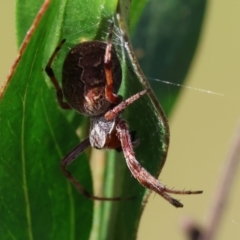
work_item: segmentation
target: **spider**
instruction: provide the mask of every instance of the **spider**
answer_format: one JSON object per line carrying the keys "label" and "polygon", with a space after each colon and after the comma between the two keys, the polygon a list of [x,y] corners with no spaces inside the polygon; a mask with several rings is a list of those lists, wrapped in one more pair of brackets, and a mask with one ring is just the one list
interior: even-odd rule
{"label": "spider", "polygon": [[[97,149],[111,149],[122,150],[128,167],[134,177],[145,187],[159,194],[175,207],[184,207],[179,201],[171,197],[168,193],[177,194],[199,194],[203,191],[182,191],[170,189],[165,186],[152,176],[148,171],[144,169],[136,159],[133,147],[135,143],[134,136],[134,132],[130,132],[127,122],[120,116],[125,108],[147,93],[148,89],[143,90],[125,100],[121,96],[117,94],[121,84],[122,76],[121,66],[112,42],[112,38],[113,22],[109,31],[108,37],[106,42],[100,41],[88,41],[80,43],[72,48],[68,53],[65,59],[62,70],[62,89],[55,76],[51,66],[54,59],[64,43],[65,39],[60,42],[50,58],[45,69],[55,88],[59,105],[64,109],[74,109],[81,114],[90,117],[90,131],[89,136],[67,154],[61,161],[61,169],[66,178],[68,178],[78,191],[88,198],[94,200],[119,200],[123,198],[117,197],[110,198],[104,197],[100,197],[90,194],[66,168],[71,163],[87,148],[90,146]],[[66,98],[66,102],[62,99]]]}

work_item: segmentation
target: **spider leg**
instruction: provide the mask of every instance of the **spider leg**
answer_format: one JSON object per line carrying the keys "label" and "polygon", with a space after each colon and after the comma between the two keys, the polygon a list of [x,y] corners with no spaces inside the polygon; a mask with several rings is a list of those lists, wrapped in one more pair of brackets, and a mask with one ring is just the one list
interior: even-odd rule
{"label": "spider leg", "polygon": [[182,204],[177,200],[173,198],[169,195],[166,193],[185,194],[199,194],[203,192],[201,191],[179,191],[170,189],[165,186],[156,179],[140,165],[138,161],[136,160],[132,145],[128,127],[126,121],[122,120],[120,120],[116,127],[117,135],[121,143],[123,151],[124,156],[126,160],[127,165],[130,170],[132,174],[142,185],[151,190],[152,190],[160,195],[164,198],[175,207],[183,207],[183,204]]}
{"label": "spider leg", "polygon": [[112,43],[112,39],[113,21],[110,26],[110,29],[108,37],[107,46],[105,51],[104,62],[104,66],[106,78],[105,96],[107,100],[111,103],[116,104],[120,103],[122,101],[122,97],[113,93],[113,85],[112,66],[111,55]]}
{"label": "spider leg", "polygon": [[107,121],[108,119],[108,121],[113,119],[120,113],[128,106],[137,100],[142,96],[146,94],[147,93],[149,89],[146,89],[139,92],[134,95],[123,101],[112,109],[113,110],[109,110],[104,116]]}
{"label": "spider leg", "polygon": [[123,199],[120,197],[109,198],[105,197],[101,197],[95,196],[88,192],[79,182],[69,171],[67,171],[66,167],[74,161],[86,148],[90,146],[90,143],[89,138],[87,138],[83,141],[73,149],[62,159],[61,164],[61,168],[62,172],[66,178],[70,179],[69,180],[81,194],[83,194],[86,198],[94,200],[109,201],[118,201]]}
{"label": "spider leg", "polygon": [[53,61],[56,56],[56,55],[61,48],[64,43],[67,40],[65,39],[63,40],[62,40],[56,48],[49,60],[45,68],[45,70],[47,74],[51,80],[56,90],[56,91],[58,102],[61,108],[66,109],[71,109],[71,108],[68,103],[63,101],[63,93],[61,88],[56,78],[53,70],[51,66]]}

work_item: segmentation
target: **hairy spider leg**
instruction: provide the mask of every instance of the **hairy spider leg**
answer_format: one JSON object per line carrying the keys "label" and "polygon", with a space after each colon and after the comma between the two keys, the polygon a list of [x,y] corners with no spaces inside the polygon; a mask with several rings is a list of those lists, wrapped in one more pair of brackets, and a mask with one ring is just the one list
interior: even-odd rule
{"label": "hairy spider leg", "polygon": [[56,78],[53,70],[51,66],[53,61],[56,56],[56,55],[61,48],[64,43],[66,40],[67,39],[63,39],[56,48],[49,60],[45,69],[45,70],[47,74],[51,80],[56,90],[56,91],[58,102],[61,108],[66,109],[71,109],[71,108],[68,103],[63,101],[63,93],[61,88]]}
{"label": "hairy spider leg", "polygon": [[113,91],[113,84],[112,65],[111,57],[112,43],[112,33],[114,25],[113,21],[110,26],[109,34],[108,37],[107,46],[105,51],[104,62],[104,66],[106,78],[105,95],[106,99],[111,103],[113,104],[117,104],[121,102],[122,100],[122,96],[114,94]]}
{"label": "hairy spider leg", "polygon": [[136,160],[131,141],[131,139],[129,131],[128,126],[125,120],[120,120],[116,127],[117,135],[121,143],[124,156],[126,160],[127,165],[130,170],[132,174],[139,182],[141,184],[145,187],[151,190],[152,190],[160,195],[175,207],[183,207],[183,204],[181,203],[177,200],[168,195],[167,193],[178,194],[200,194],[203,192],[201,191],[181,191],[170,189],[165,186],[156,179],[147,171],[141,166],[137,160]]}
{"label": "hairy spider leg", "polygon": [[89,193],[79,182],[70,172],[66,170],[66,167],[70,164],[83,152],[90,146],[90,143],[89,138],[87,138],[84,140],[68,153],[61,161],[61,168],[62,172],[67,179],[74,185],[77,190],[87,198],[93,200],[107,201],[111,201],[128,200],[133,198],[131,196],[131,198],[111,197],[113,198],[101,197],[95,196]]}
{"label": "hairy spider leg", "polygon": [[149,90],[150,89],[146,89],[139,92],[134,95],[123,101],[112,109],[107,112],[104,116],[105,119],[109,121],[113,119],[123,111],[124,109],[137,100],[142,96],[146,94]]}

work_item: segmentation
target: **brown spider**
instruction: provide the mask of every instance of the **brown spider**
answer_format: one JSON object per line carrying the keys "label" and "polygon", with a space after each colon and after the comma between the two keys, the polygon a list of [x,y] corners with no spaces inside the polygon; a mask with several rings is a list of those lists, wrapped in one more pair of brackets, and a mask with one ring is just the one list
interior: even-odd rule
{"label": "brown spider", "polygon": [[[132,135],[126,122],[120,115],[124,109],[142,96],[147,93],[148,89],[142,91],[137,93],[126,100],[122,100],[122,96],[116,94],[121,86],[122,74],[121,66],[112,43],[112,34],[113,24],[111,24],[107,42],[95,41],[90,41],[81,43],[72,48],[67,55],[62,70],[62,90],[59,85],[51,67],[53,60],[65,41],[64,39],[57,47],[49,60],[45,70],[47,74],[50,78],[57,92],[57,97],[59,105],[65,109],[74,109],[80,113],[90,117],[91,126],[89,136],[67,154],[61,162],[61,168],[63,173],[72,183],[77,189],[81,193],[90,199],[97,200],[120,200],[120,197],[110,198],[93,196],[85,189],[72,174],[65,169],[72,162],[89,146],[99,149],[122,149],[128,167],[135,178],[145,187],[156,192],[176,207],[184,207],[181,203],[166,193],[181,194],[199,194],[203,191],[180,191],[167,188],[142,167],[136,159],[133,147]],[[64,96],[67,102],[62,101]]]}

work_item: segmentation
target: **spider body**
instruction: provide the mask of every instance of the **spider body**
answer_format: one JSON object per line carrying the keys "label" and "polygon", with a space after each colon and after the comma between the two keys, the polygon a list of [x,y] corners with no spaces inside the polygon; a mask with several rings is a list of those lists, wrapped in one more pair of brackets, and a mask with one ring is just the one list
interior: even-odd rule
{"label": "spider body", "polygon": [[[61,168],[63,173],[72,183],[77,189],[81,193],[90,199],[97,200],[119,200],[123,198],[119,197],[110,198],[95,196],[89,193],[66,168],[72,162],[89,146],[99,149],[109,148],[110,149],[122,150],[128,167],[134,177],[145,187],[156,192],[176,207],[184,207],[179,201],[171,197],[168,193],[179,194],[199,194],[203,191],[181,191],[170,189],[163,185],[146,170],[142,167],[135,157],[133,148],[136,144],[134,138],[135,132],[130,132],[127,122],[120,116],[124,109],[148,92],[148,89],[143,90],[125,100],[121,96],[117,94],[121,83],[122,75],[121,67],[112,43],[112,33],[113,25],[112,23],[107,42],[91,41],[78,44],[70,50],[64,62],[62,73],[62,88],[60,87],[51,67],[53,60],[60,49],[65,40],[61,42],[51,56],[45,69],[53,84],[56,90],[58,102],[61,107],[65,109],[74,109],[80,113],[89,116],[91,125],[90,127],[89,136],[67,154],[61,161]],[[66,102],[63,99],[65,96]]]}
{"label": "spider body", "polygon": [[[106,75],[104,69],[104,60],[107,43],[98,41],[90,41],[81,43],[72,48],[67,55],[64,62],[62,72],[62,86],[63,94],[69,105],[74,109],[80,113],[89,116],[97,116],[106,112],[110,108],[111,104],[105,97]],[[113,74],[112,73],[113,89],[112,91],[115,95],[118,91],[122,80],[122,70],[114,48],[112,46],[111,51],[111,67]]]}

